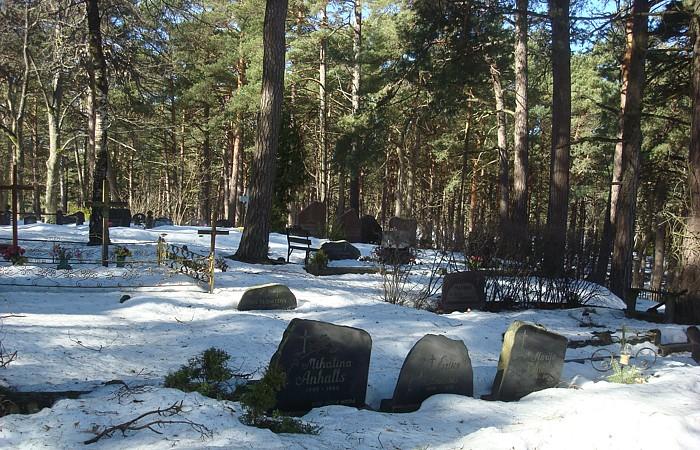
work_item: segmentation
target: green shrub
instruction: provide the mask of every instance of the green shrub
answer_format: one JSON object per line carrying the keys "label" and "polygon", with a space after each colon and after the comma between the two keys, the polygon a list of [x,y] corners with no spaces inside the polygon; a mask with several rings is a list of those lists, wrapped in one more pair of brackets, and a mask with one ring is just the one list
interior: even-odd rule
{"label": "green shrub", "polygon": [[322,250],[313,253],[310,257],[308,263],[309,266],[314,266],[320,269],[327,268],[329,259],[325,252]]}
{"label": "green shrub", "polygon": [[618,360],[613,359],[612,366],[613,373],[607,377],[608,381],[616,383],[629,384],[640,384],[646,382],[645,378],[638,367],[631,365],[626,366],[619,364]]}
{"label": "green shrub", "polygon": [[273,411],[271,416],[266,415],[276,404],[277,393],[283,388],[286,382],[284,372],[278,368],[269,366],[262,379],[247,386],[240,399],[241,404],[247,409],[240,421],[247,425],[270,430],[275,433],[318,434],[319,428],[316,424],[307,423],[295,418],[281,415],[278,411]]}
{"label": "green shrub", "polygon": [[202,354],[190,359],[187,365],[183,366],[178,370],[169,374],[165,377],[165,387],[179,389],[186,392],[197,392],[208,397],[220,399],[232,399],[230,381],[233,377],[245,379],[246,375],[235,374],[226,366],[231,356],[223,350],[212,347],[206,350]]}

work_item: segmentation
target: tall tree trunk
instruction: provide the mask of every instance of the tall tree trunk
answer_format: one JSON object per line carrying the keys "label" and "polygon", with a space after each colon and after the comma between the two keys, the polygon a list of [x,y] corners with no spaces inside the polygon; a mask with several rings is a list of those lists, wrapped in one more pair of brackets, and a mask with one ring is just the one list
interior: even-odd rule
{"label": "tall tree trunk", "polygon": [[571,111],[571,80],[570,63],[569,0],[549,0],[549,12],[552,23],[552,68],[553,84],[552,107],[552,126],[549,197],[546,238],[548,251],[544,255],[543,268],[546,273],[552,276],[561,276],[564,272],[567,222],[568,212]]}
{"label": "tall tree trunk", "polygon": [[210,132],[209,128],[210,106],[206,102],[203,106],[203,122],[204,120],[202,152],[200,157],[199,172],[200,188],[198,202],[198,218],[201,223],[209,223],[211,218],[212,192],[211,157]]}
{"label": "tall tree trunk", "polygon": [[250,201],[245,220],[245,226],[236,256],[238,260],[253,261],[267,261],[273,188],[281,123],[284,82],[285,50],[285,21],[287,10],[287,0],[267,0],[263,34],[263,67],[261,104],[256,137],[256,151],[251,170],[249,191]]}
{"label": "tall tree trunk", "polygon": [[679,311],[680,315],[679,319],[686,322],[700,322],[700,0],[695,0],[693,5],[694,9],[691,24],[694,35],[694,44],[692,73],[692,96],[693,102],[691,124],[691,132],[688,161],[688,178],[690,198],[683,245],[683,266],[680,287],[688,291],[683,300],[683,306]]}
{"label": "tall tree trunk", "polygon": [[654,255],[651,282],[651,290],[660,290],[663,282],[664,272],[665,247],[666,233],[666,224],[662,217],[657,215],[656,222],[654,242]]}
{"label": "tall tree trunk", "polygon": [[319,48],[319,148],[320,164],[318,176],[320,180],[320,188],[318,194],[318,200],[326,205],[326,211],[328,211],[329,171],[328,162],[327,127],[327,91],[326,87],[327,67],[327,38],[326,33],[328,29],[327,7],[328,1],[324,0],[321,8],[322,18],[320,26],[321,38]]}
{"label": "tall tree trunk", "polygon": [[[360,103],[361,65],[360,63],[362,43],[361,39],[362,33],[362,0],[354,0],[354,9],[351,15],[351,26],[353,30],[353,52],[352,85],[351,93],[352,103],[352,113],[355,119],[359,113]],[[361,169],[359,161],[359,145],[357,133],[354,133],[352,144],[352,166],[350,172],[349,198],[350,208],[355,209],[356,212],[360,213],[360,179]]]}
{"label": "tall tree trunk", "polygon": [[627,46],[621,68],[622,76],[621,96],[620,139],[616,147],[615,167],[619,164],[619,178],[613,180],[613,191],[611,201],[611,222],[614,232],[613,255],[611,267],[610,287],[612,292],[626,300],[631,281],[633,241],[642,136],[641,131],[641,117],[645,74],[644,70],[648,37],[648,17],[649,5],[648,0],[634,0],[630,16],[626,25]]}
{"label": "tall tree trunk", "polygon": [[94,94],[94,115],[95,145],[96,161],[94,173],[92,199],[93,203],[92,212],[90,218],[89,244],[95,245],[102,243],[103,239],[108,242],[109,236],[102,236],[102,212],[97,203],[102,201],[103,188],[102,184],[106,177],[108,168],[107,132],[109,119],[108,114],[108,87],[107,68],[102,46],[102,38],[100,26],[99,0],[87,0],[86,8],[88,27],[89,69],[90,79]]}
{"label": "tall tree trunk", "polygon": [[[519,247],[528,241],[528,176],[529,171],[528,138],[528,98],[527,94],[528,78],[528,51],[527,47],[528,35],[528,21],[527,14],[528,0],[516,0],[516,7],[515,34],[516,38],[515,47],[515,101],[514,130],[513,195],[514,199],[512,215],[512,220],[515,226],[516,237]],[[526,244],[525,249],[530,248]]]}
{"label": "tall tree trunk", "polygon": [[509,176],[509,167],[507,143],[507,128],[503,89],[502,89],[500,72],[493,61],[490,65],[490,71],[496,107],[497,127],[497,139],[499,159],[499,172],[498,203],[499,225],[501,237],[503,237],[506,225],[509,219],[509,205],[510,199]]}

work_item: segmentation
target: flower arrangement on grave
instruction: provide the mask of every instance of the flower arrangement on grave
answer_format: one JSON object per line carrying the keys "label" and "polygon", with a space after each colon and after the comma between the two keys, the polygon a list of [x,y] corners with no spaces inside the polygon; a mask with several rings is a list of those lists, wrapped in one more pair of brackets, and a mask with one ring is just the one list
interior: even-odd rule
{"label": "flower arrangement on grave", "polygon": [[123,258],[132,256],[131,252],[127,247],[123,246],[116,246],[114,250],[114,252],[115,256],[119,258],[119,257]]}
{"label": "flower arrangement on grave", "polygon": [[132,256],[132,253],[127,247],[123,246],[116,246],[114,250],[114,254],[116,257],[117,262],[116,265],[118,267],[124,267],[124,262],[126,258]]}
{"label": "flower arrangement on grave", "polygon": [[52,246],[51,254],[53,258],[58,259],[58,264],[57,269],[72,269],[72,266],[68,265],[68,260],[74,257],[73,252],[69,249],[64,247],[57,243]]}
{"label": "flower arrangement on grave", "polygon": [[24,257],[25,249],[17,245],[10,245],[5,247],[2,253],[5,260],[10,261],[12,265],[24,265],[27,261],[27,257]]}
{"label": "flower arrangement on grave", "polygon": [[467,263],[470,270],[479,270],[483,265],[483,258],[480,256],[479,256],[474,255],[470,256]]}

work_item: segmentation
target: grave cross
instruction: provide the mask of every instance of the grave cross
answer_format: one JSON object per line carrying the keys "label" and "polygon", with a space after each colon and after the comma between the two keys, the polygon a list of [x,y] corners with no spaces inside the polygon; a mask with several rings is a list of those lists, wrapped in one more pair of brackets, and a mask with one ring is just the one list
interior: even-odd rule
{"label": "grave cross", "polygon": [[[109,211],[112,206],[128,206],[128,202],[112,202],[110,199],[110,193],[108,181],[105,177],[102,184],[102,201],[92,202],[91,206],[92,212],[90,223],[89,237],[89,241],[88,245],[102,244],[102,252],[101,259],[103,267],[108,267],[108,247],[110,243],[109,234]],[[98,218],[101,216],[101,224],[97,223],[92,217]]]}
{"label": "grave cross", "polygon": [[19,191],[24,190],[36,190],[39,185],[22,185],[18,184],[18,173],[17,166],[15,163],[12,170],[12,180],[10,185],[0,185],[0,190],[10,190],[12,198],[12,246],[18,246],[18,229],[17,229],[19,209]]}
{"label": "grave cross", "polygon": [[216,234],[226,235],[230,235],[228,230],[217,230],[215,217],[216,216],[212,215],[211,222],[211,229],[202,229],[198,230],[198,235],[210,235],[210,242],[209,265],[210,276],[209,283],[209,293],[213,293],[214,283],[214,274],[215,254]]}

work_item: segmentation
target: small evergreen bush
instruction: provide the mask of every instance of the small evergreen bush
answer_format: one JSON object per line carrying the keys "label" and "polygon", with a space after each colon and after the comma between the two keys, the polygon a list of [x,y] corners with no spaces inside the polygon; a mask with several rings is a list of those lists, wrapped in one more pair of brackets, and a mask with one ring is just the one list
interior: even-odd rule
{"label": "small evergreen bush", "polygon": [[279,411],[272,411],[272,415],[267,415],[275,405],[277,394],[286,384],[285,373],[277,367],[269,366],[262,379],[247,386],[240,399],[241,404],[246,408],[246,412],[241,418],[241,422],[247,425],[270,430],[275,433],[318,434],[319,428],[316,424],[307,423],[295,418],[281,415]]}
{"label": "small evergreen bush", "polygon": [[646,381],[639,368],[632,365],[627,366],[619,364],[617,360],[613,359],[612,366],[613,373],[607,377],[607,380],[614,383],[629,384],[640,384]]}
{"label": "small evergreen bush", "polygon": [[232,391],[230,383],[231,378],[247,378],[248,375],[236,374],[226,366],[231,356],[226,351],[212,347],[206,350],[202,354],[190,359],[187,365],[183,365],[180,369],[167,375],[164,382],[165,387],[179,389],[186,392],[198,392],[205,396],[220,399],[232,399]]}

